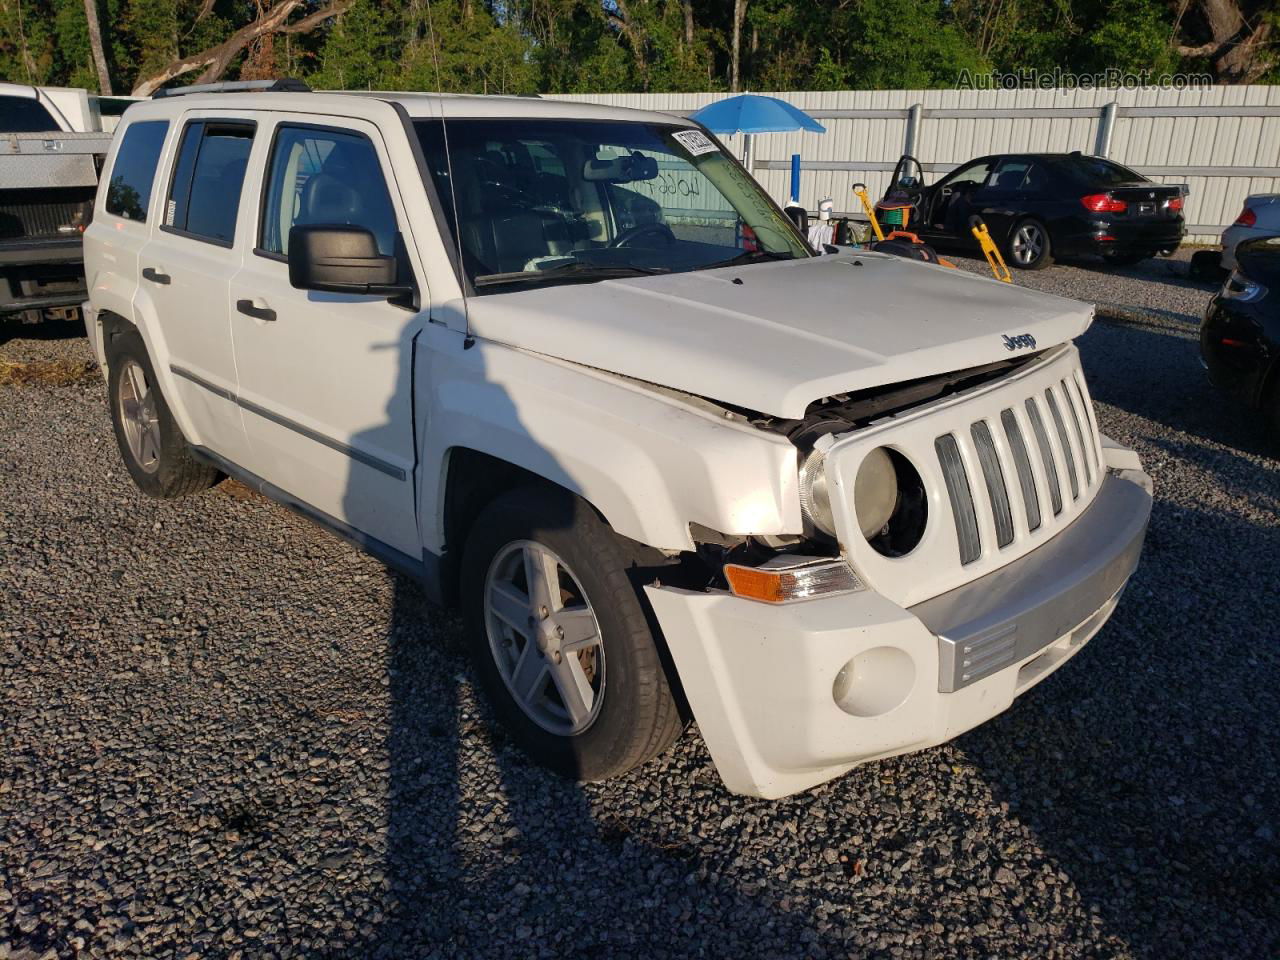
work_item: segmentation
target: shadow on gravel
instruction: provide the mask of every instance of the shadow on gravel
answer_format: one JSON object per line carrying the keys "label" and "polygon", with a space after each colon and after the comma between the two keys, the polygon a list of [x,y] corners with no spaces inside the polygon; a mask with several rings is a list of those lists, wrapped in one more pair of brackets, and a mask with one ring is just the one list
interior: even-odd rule
{"label": "shadow on gravel", "polygon": [[22,315],[0,316],[0,346],[17,339],[30,340],[58,340],[73,339],[85,336],[84,324],[77,311],[74,319],[70,320],[64,319],[44,318],[36,322],[25,320]]}
{"label": "shadow on gravel", "polygon": [[1113,265],[1099,258],[1081,258],[1059,261],[1064,265],[1094,273],[1103,274],[1106,278],[1125,277],[1193,290],[1208,292],[1215,290],[1220,284],[1191,277],[1188,262],[1184,260],[1161,258],[1149,258],[1134,265],[1124,266]]}
{"label": "shadow on gravel", "polygon": [[[1280,773],[1275,764],[1276,715],[1280,710],[1280,660],[1274,643],[1256,644],[1280,619],[1280,601],[1275,590],[1275,528],[1164,503],[1154,513],[1143,562],[1110,624],[1070,666],[1046,682],[1058,690],[1020,700],[1003,720],[976,731],[961,741],[998,798],[1005,800],[1112,933],[1127,942],[1136,956],[1274,957],[1280,954],[1280,849],[1275,830],[1280,801]],[[1119,726],[1103,726],[1098,716],[1123,717]],[[1128,705],[1122,713],[1107,707],[1117,702]],[[1054,702],[1071,706],[1065,711],[1050,709]]]}
{"label": "shadow on gravel", "polygon": [[[581,958],[680,956],[722,952],[707,942],[706,924],[722,930],[734,917],[746,943],[789,936],[766,952],[771,957],[806,956],[807,919],[774,912],[766,899],[714,881],[715,865],[701,862],[694,826],[681,824],[683,835],[665,843],[660,828],[643,839],[628,825],[645,813],[629,804],[600,820],[583,786],[538,767],[502,730],[471,666],[461,618],[432,605],[417,582],[394,574],[394,596],[385,629],[389,713],[382,910],[373,930],[333,956],[370,958],[563,956]],[[380,442],[413,424],[394,422],[411,387],[403,382],[388,400],[386,421],[361,435]],[[494,391],[477,398],[500,421],[517,425],[524,419],[513,400]],[[358,516],[367,509],[368,491],[352,478],[345,496],[346,516]],[[416,349],[406,330],[395,349]],[[418,370],[448,369],[418,357]],[[554,528],[557,520],[543,516],[543,528]]]}
{"label": "shadow on gravel", "polygon": [[388,737],[385,886],[382,921],[364,942],[335,955],[349,957],[671,957],[721,953],[713,939],[732,923],[746,943],[790,934],[788,947],[768,948],[769,957],[811,956],[803,936],[804,919],[773,908],[769,898],[709,879],[716,865],[703,862],[694,826],[669,844],[633,833],[627,823],[645,814],[637,807],[598,817],[584,788],[533,765],[493,722],[456,639],[460,624],[427,601],[414,582],[398,576],[387,632],[392,719]]}

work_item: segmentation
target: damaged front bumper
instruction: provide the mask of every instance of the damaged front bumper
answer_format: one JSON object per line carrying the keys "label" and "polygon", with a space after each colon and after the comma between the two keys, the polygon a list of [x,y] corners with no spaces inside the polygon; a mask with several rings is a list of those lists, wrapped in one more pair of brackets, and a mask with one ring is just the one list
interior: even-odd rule
{"label": "damaged front bumper", "polygon": [[718,593],[693,592],[659,585],[646,588],[702,735],[727,787],[735,793],[774,798],[807,789],[865,762],[943,743],[1007,709],[1013,700],[1076,654],[1106,621],[1137,564],[1151,506],[1151,484],[1134,453],[1103,439],[1107,475],[1093,503],[1056,537],[1034,551],[962,587],[906,609],[870,591],[773,606]]}

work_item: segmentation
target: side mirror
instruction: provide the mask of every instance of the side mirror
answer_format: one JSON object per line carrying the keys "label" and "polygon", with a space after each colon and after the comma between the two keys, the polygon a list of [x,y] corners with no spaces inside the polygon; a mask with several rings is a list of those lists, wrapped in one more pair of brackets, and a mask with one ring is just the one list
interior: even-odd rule
{"label": "side mirror", "polygon": [[289,233],[288,262],[290,283],[294,288],[331,292],[397,297],[412,294],[413,286],[397,282],[398,263],[395,257],[380,254],[373,233],[365,228],[352,226],[301,225],[292,227]]}

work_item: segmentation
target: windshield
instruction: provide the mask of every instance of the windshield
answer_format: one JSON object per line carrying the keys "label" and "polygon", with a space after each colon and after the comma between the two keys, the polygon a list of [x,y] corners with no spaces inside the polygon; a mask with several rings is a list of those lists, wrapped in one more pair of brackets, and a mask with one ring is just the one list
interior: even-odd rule
{"label": "windshield", "polygon": [[680,127],[628,122],[533,119],[467,119],[447,121],[448,160],[440,119],[416,122],[427,162],[466,272],[478,292],[539,283],[578,282],[622,276],[685,271],[759,259],[790,259],[812,255],[796,230],[751,177],[700,131]]}

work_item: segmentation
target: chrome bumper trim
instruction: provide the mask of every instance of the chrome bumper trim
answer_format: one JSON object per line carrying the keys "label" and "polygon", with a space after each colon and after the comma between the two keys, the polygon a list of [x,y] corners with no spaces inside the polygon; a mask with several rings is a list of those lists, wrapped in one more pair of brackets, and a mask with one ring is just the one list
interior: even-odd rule
{"label": "chrome bumper trim", "polygon": [[1122,590],[1138,563],[1153,499],[1144,475],[1135,471],[1109,472],[1091,505],[1064,530],[1043,546],[983,577],[908,609],[939,639],[939,692],[954,692],[1012,664],[1023,661],[1087,621]]}

